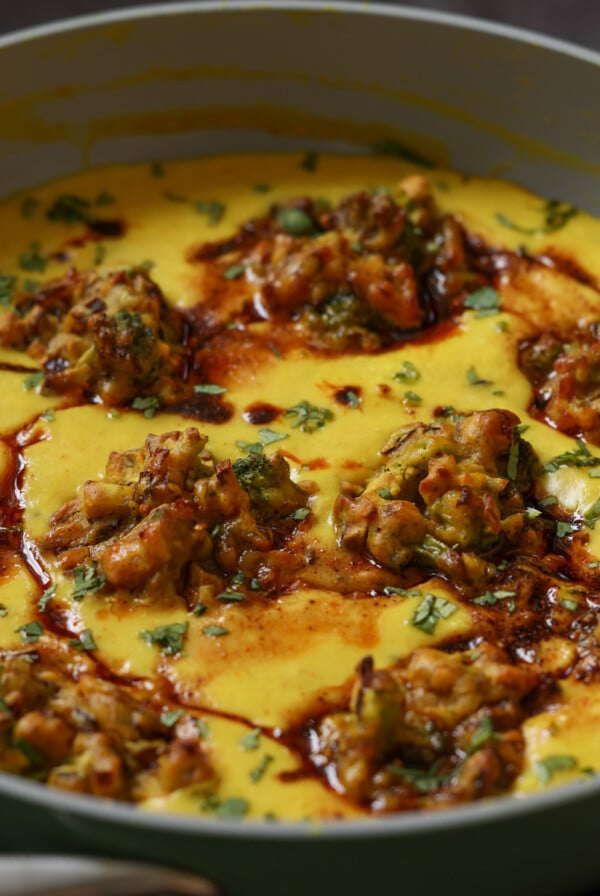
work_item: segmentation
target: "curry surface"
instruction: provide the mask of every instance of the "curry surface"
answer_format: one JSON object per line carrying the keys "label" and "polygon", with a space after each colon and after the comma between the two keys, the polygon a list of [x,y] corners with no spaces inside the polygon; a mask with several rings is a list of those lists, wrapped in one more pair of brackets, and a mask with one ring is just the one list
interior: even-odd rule
{"label": "curry surface", "polygon": [[[255,442],[258,427],[244,420],[244,411],[258,402],[283,410],[304,401],[332,410],[333,420],[312,434],[293,427],[281,414],[268,426],[285,438],[265,450],[283,449],[297,481],[309,478],[318,486],[311,506],[314,522],[308,537],[317,552],[334,542],[331,511],[344,481],[361,483],[381,465],[378,451],[392,432],[412,422],[429,420],[435,407],[454,406],[466,411],[499,407],[513,410],[528,427],[527,437],[543,462],[573,448],[573,440],[528,415],[532,386],[518,368],[516,345],[526,331],[511,290],[498,314],[483,317],[466,311],[455,326],[438,336],[370,355],[318,356],[298,349],[282,359],[272,352],[258,358],[240,357],[220,379],[235,410],[228,423],[199,423],[162,412],[151,419],[129,410],[115,414],[100,406],[61,407],[61,401],[24,384],[35,365],[24,353],[2,349],[0,429],[0,464],[7,487],[15,433],[24,449],[26,465],[21,485],[26,532],[34,540],[47,533],[50,517],[88,479],[99,479],[109,453],[142,445],[147,435],[197,425],[216,459],[240,457],[237,441]],[[222,782],[218,796],[246,798],[250,816],[298,819],[357,815],[361,811],[303,772],[301,760],[277,738],[278,729],[290,724],[321,693],[344,683],[366,653],[382,666],[407,655],[416,647],[471,634],[474,622],[465,604],[428,634],[411,625],[415,597],[357,595],[347,580],[338,591],[298,589],[265,605],[223,605],[196,619],[179,604],[148,605],[118,597],[110,602],[94,594],[75,605],[68,597],[69,584],[58,568],[45,570],[68,610],[71,633],[91,630],[103,668],[120,678],[159,677],[170,683],[170,700],[202,709],[210,732],[205,745]],[[0,273],[23,280],[61,277],[71,264],[84,271],[98,263],[113,269],[152,262],[151,273],[171,304],[191,309],[205,288],[201,267],[185,261],[189,247],[231,235],[247,219],[263,215],[271,203],[306,194],[334,201],[358,189],[391,185],[417,168],[398,159],[377,157],[320,157],[313,171],[301,166],[302,157],[296,156],[244,156],[105,169],[78,175],[9,199],[0,209]],[[600,284],[600,223],[580,212],[554,233],[523,234],[538,227],[544,201],[513,185],[437,170],[427,173],[440,209],[457,215],[466,229],[494,245],[542,256],[547,250],[575,262]],[[576,764],[553,775],[552,784],[578,776],[582,768],[600,768],[600,685],[575,683],[565,678],[553,706],[525,722],[528,759],[514,789],[518,795],[543,786],[534,773],[535,762],[549,755],[573,755]],[[18,627],[36,618],[41,582],[21,558],[4,563],[0,585],[0,646],[17,649],[23,641]],[[100,200],[98,211],[124,225],[122,235],[82,239],[83,225],[48,220],[43,211],[60,193]],[[551,493],[568,512],[582,518],[600,497],[600,483],[579,468],[560,468],[542,478],[540,496]],[[595,289],[556,271],[546,276],[543,271],[529,288],[593,310],[599,297]],[[138,637],[141,631],[184,620],[190,622],[184,656],[166,657]],[[202,800],[193,789],[146,802],[146,808],[200,812]],[[406,387],[392,378],[407,360],[420,371],[418,407],[405,402]],[[336,390],[350,388],[360,397],[356,407],[336,403]],[[589,552],[600,557],[600,529],[589,530]],[[223,215],[215,223],[202,203],[223,203]],[[228,635],[210,638],[203,632],[208,623],[225,627]],[[263,731],[249,750],[239,740],[256,727]],[[484,384],[469,382],[468,369],[474,368]],[[498,213],[521,227],[517,231],[498,220]],[[249,774],[263,762],[266,768],[260,777]],[[556,659],[549,639],[548,664]]]}

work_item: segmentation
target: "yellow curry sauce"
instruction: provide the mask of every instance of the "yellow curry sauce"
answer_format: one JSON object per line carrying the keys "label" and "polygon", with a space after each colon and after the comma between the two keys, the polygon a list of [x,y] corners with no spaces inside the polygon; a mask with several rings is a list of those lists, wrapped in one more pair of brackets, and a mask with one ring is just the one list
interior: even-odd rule
{"label": "yellow curry sauce", "polygon": [[[421,648],[437,647],[481,663],[479,640],[498,641],[522,676],[513,701],[528,707],[514,723],[525,738],[520,765],[499,756],[516,778],[492,791],[525,793],[600,769],[600,701],[594,632],[599,596],[594,563],[600,553],[598,464],[600,439],[586,414],[594,399],[592,386],[577,403],[564,398],[564,382],[593,379],[600,264],[600,223],[563,203],[550,203],[507,183],[421,168],[395,158],[304,156],[244,156],[96,170],[6,200],[0,209],[0,286],[3,304],[29,314],[31,297],[52,280],[86,292],[78,273],[98,270],[111,286],[151,296],[156,283],[169,306],[186,311],[185,325],[163,318],[183,346],[195,338],[194,386],[166,401],[122,391],[114,401],[102,382],[91,393],[61,386],[70,367],[40,353],[47,379],[24,344],[5,335],[1,350],[0,466],[3,488],[0,584],[0,648],[4,655],[56,652],[75,681],[86,675],[147,697],[162,725],[148,721],[149,764],[135,779],[143,808],[288,819],[323,819],[446,804],[435,796],[455,767],[424,768],[431,744],[411,767],[416,741],[402,755],[408,772],[392,770],[408,790],[390,801],[376,788],[353,790],[337,756],[356,734],[349,719],[350,688],[359,717],[376,670],[400,669],[391,686],[417,691],[410,664]],[[151,593],[116,571],[107,591],[93,576],[123,561],[123,546],[110,556],[59,530],[55,514],[88,482],[102,482],[110,452],[141,450],[149,433],[159,436],[192,427],[207,437],[198,481],[226,482],[219,462],[280,454],[289,466],[289,503],[274,523],[258,516],[257,535],[273,532],[276,573],[249,548],[248,573],[221,564],[221,586],[210,577],[186,582],[186,599],[158,575]],[[413,174],[424,175],[440,215],[453,215],[470,238],[478,272],[437,320],[388,321],[385,295],[376,298],[378,344],[363,342],[340,345],[303,339],[326,293],[288,312],[286,256],[272,281],[259,248],[272,237],[271,207],[298,254],[294,275],[306,260],[293,240],[315,236],[302,228],[308,216],[326,235],[328,210],[352,194],[382,195]],[[515,550],[464,566],[467,548],[429,535],[430,560],[391,561],[368,533],[348,534],[362,521],[369,480],[375,481],[372,504],[404,498],[379,481],[383,448],[394,433],[440,425],[468,481],[469,445],[461,419],[507,427],[513,440],[497,489],[516,488],[521,438],[539,458],[532,483],[515,496],[522,532],[558,558],[552,571],[544,566],[544,601],[504,586]],[[50,757],[17,726],[18,706],[3,702],[1,768],[45,778]],[[171,760],[170,732],[194,725],[191,785],[171,788],[146,781],[157,763],[163,771]],[[480,709],[456,738],[451,761],[458,767],[486,744],[499,750],[505,727]],[[221,534],[194,518],[197,551],[214,549]],[[364,291],[376,246],[351,274]],[[84,724],[79,755],[104,756]],[[492,408],[514,412],[522,425],[508,417],[468,417]],[[182,637],[171,642],[147,634],[176,625]],[[281,208],[300,215],[300,231],[281,224]],[[248,221],[263,221],[257,234],[234,239]],[[172,362],[182,383],[190,374],[184,356]],[[277,314],[262,313],[260,290],[277,305]],[[405,194],[402,222],[420,205]],[[49,765],[67,765],[67,748]],[[60,687],[61,672],[51,675],[49,689]],[[502,705],[513,698],[499,692],[491,701]],[[139,510],[123,531],[142,523]],[[122,459],[114,482],[124,484]],[[363,260],[364,245],[348,249]],[[186,514],[193,502],[183,487]],[[85,684],[75,699],[88,700]]]}

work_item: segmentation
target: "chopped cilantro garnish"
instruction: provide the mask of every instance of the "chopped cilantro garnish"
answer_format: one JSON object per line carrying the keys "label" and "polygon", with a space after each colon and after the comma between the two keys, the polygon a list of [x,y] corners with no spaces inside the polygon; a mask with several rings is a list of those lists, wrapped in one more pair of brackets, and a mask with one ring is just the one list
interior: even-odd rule
{"label": "chopped cilantro garnish", "polygon": [[36,643],[43,633],[43,625],[38,621],[33,621],[33,622],[22,625],[17,628],[16,631],[21,633],[22,640],[26,643]]}
{"label": "chopped cilantro garnish", "polygon": [[55,594],[56,590],[56,583],[46,588],[38,600],[37,605],[40,612],[43,613],[46,611],[48,604]]}
{"label": "chopped cilantro garnish", "polygon": [[548,495],[541,499],[539,503],[544,507],[554,506],[558,504],[558,498],[553,495]]}
{"label": "chopped cilantro garnish", "polygon": [[47,258],[40,254],[40,243],[34,240],[25,251],[20,254],[18,259],[19,267],[24,270],[38,272],[42,272],[46,269],[47,263]]}
{"label": "chopped cilantro garnish", "polygon": [[510,229],[526,235],[546,234],[554,232],[562,228],[573,217],[577,214],[578,210],[575,206],[569,204],[555,199],[546,201],[542,208],[542,212],[544,216],[544,224],[539,227],[524,227],[514,222],[501,212],[496,214],[496,219],[501,225]]}
{"label": "chopped cilantro garnish", "polygon": [[244,594],[239,592],[233,591],[225,591],[216,595],[216,599],[221,601],[228,602],[242,602],[245,598]]}
{"label": "chopped cilantro garnish", "polygon": [[392,500],[395,498],[389,488],[383,488],[378,490],[378,495],[385,500]]}
{"label": "chopped cilantro garnish", "polygon": [[410,383],[418,381],[422,375],[411,361],[404,361],[400,370],[393,374],[393,378],[396,382],[405,383]]}
{"label": "chopped cilantro garnish", "polygon": [[598,499],[586,512],[584,515],[584,519],[586,524],[590,529],[594,529],[596,524],[600,519],[600,499]]}
{"label": "chopped cilantro garnish", "polygon": [[174,726],[182,717],[184,714],[184,709],[177,709],[171,711],[163,712],[160,717],[160,721],[165,727],[170,728]]}
{"label": "chopped cilantro garnish", "polygon": [[210,637],[220,637],[229,634],[229,630],[223,626],[217,625],[207,625],[201,630],[204,634]]}
{"label": "chopped cilantro garnish", "polygon": [[309,508],[301,507],[295,510],[292,515],[292,519],[301,521],[307,518],[310,512]]}
{"label": "chopped cilantro garnish", "polygon": [[467,380],[470,385],[479,386],[487,385],[491,385],[493,381],[485,379],[479,376],[474,366],[471,366],[467,372]]}
{"label": "chopped cilantro garnish", "polygon": [[26,390],[30,391],[34,389],[44,381],[45,374],[42,370],[29,375],[24,379],[23,384]]}
{"label": "chopped cilantro garnish", "polygon": [[90,216],[90,201],[73,194],[62,194],[55,199],[48,210],[46,216],[49,220],[61,222],[69,225],[81,222],[87,222]]}
{"label": "chopped cilantro garnish", "polygon": [[220,802],[216,809],[216,814],[221,817],[228,818],[243,817],[247,812],[249,808],[249,804],[246,799],[238,797],[230,797]]}
{"label": "chopped cilantro garnish", "polygon": [[207,722],[203,719],[196,719],[196,726],[199,736],[203,738],[210,738],[211,734],[210,728]]}
{"label": "chopped cilantro garnish", "polygon": [[160,400],[158,396],[138,396],[133,399],[131,405],[132,409],[143,411],[144,417],[149,418],[147,419],[153,418],[160,406]]}
{"label": "chopped cilantro garnish", "polygon": [[106,253],[106,248],[102,244],[98,244],[95,250],[93,262],[94,265],[101,265],[105,259]]}
{"label": "chopped cilantro garnish", "polygon": [[245,271],[245,266],[241,264],[236,264],[230,266],[224,270],[222,275],[224,280],[234,280],[240,278]]}
{"label": "chopped cilantro garnish", "polygon": [[421,405],[423,400],[421,396],[411,390],[407,390],[404,394],[403,399],[404,403],[412,407],[415,407]]}
{"label": "chopped cilantro garnish", "polygon": [[562,521],[558,521],[556,524],[556,535],[559,537],[563,537],[575,531],[574,527],[570,523]]}
{"label": "chopped cilantro garnish", "polygon": [[207,216],[209,225],[216,225],[221,221],[226,210],[226,206],[221,202],[217,200],[198,200],[193,203],[195,211],[200,214]]}
{"label": "chopped cilantro garnish", "polygon": [[429,159],[417,151],[405,145],[399,141],[393,138],[386,138],[372,145],[371,150],[378,155],[393,156],[404,159],[406,161],[428,168],[434,168],[435,164]]}
{"label": "chopped cilantro garnish", "polygon": [[48,408],[40,415],[40,419],[45,422],[54,422],[55,418],[54,409],[52,408]]}
{"label": "chopped cilantro garnish", "polygon": [[577,765],[577,760],[572,755],[564,754],[554,754],[546,757],[533,763],[535,773],[541,784],[548,784],[555,774],[559,772],[574,769]]}
{"label": "chopped cilantro garnish", "polygon": [[275,442],[283,440],[289,437],[287,434],[277,433],[276,431],[266,428],[261,428],[258,432],[261,443],[265,446]]}
{"label": "chopped cilantro garnish", "polygon": [[345,393],[345,401],[346,405],[352,409],[357,409],[360,405],[361,401],[357,393],[353,390],[347,390]]}
{"label": "chopped cilantro garnish", "polygon": [[0,305],[8,305],[11,300],[13,291],[17,283],[16,277],[7,275],[0,274]]}
{"label": "chopped cilantro garnish", "polygon": [[562,598],[560,601],[560,605],[571,612],[576,612],[579,608],[579,603],[571,598]]}
{"label": "chopped cilantro garnish", "polygon": [[194,386],[194,392],[201,394],[217,395],[222,394],[228,391],[227,388],[216,384],[198,384]]}
{"label": "chopped cilantro garnish", "polygon": [[239,742],[244,750],[253,750],[258,749],[261,735],[261,728],[256,727],[241,737]]}
{"label": "chopped cilantro garnish", "polygon": [[383,590],[384,594],[389,596],[393,595],[397,595],[405,597],[422,597],[422,592],[418,589],[407,589],[399,587],[393,586],[385,586]]}
{"label": "chopped cilantro garnish", "polygon": [[334,414],[330,409],[321,407],[311,404],[306,400],[302,400],[285,411],[284,418],[290,420],[292,428],[299,428],[305,432],[312,433],[321,428],[328,422],[334,419]]}
{"label": "chopped cilantro garnish", "polygon": [[531,506],[525,507],[525,515],[526,519],[530,521],[540,516],[542,512],[538,509]]}
{"label": "chopped cilantro garnish", "polygon": [[444,598],[428,593],[422,599],[413,614],[411,621],[412,625],[429,634],[432,634],[438,621],[447,618],[455,612],[457,608],[455,604]]}
{"label": "chopped cilantro garnish", "polygon": [[464,307],[476,311],[475,317],[483,317],[498,313],[500,309],[499,296],[498,292],[492,287],[486,286],[474,291],[467,296],[464,302]]}
{"label": "chopped cilantro garnish", "polygon": [[204,614],[207,610],[207,606],[201,602],[197,602],[193,607],[191,611],[193,616],[199,616]]}
{"label": "chopped cilantro garnish", "polygon": [[74,600],[81,600],[87,594],[96,592],[103,588],[106,583],[106,578],[102,570],[98,570],[97,564],[94,561],[91,566],[80,565],[74,568],[73,572],[74,578],[74,587],[72,595]]}
{"label": "chopped cilantro garnish", "polygon": [[488,590],[481,595],[473,599],[473,603],[482,606],[494,606],[500,601],[505,601],[509,615],[513,613],[516,607],[516,592],[508,590],[500,590],[492,591]]}
{"label": "chopped cilantro garnish", "polygon": [[517,479],[520,448],[520,442],[518,438],[513,441],[509,450],[509,454],[507,464],[507,476],[510,481],[514,481]]}
{"label": "chopped cilantro garnish", "polygon": [[274,759],[273,755],[265,754],[262,758],[257,766],[249,772],[250,779],[255,783],[261,780],[270,764]]}
{"label": "chopped cilantro garnish", "polygon": [[277,217],[278,224],[285,233],[297,237],[314,235],[317,231],[315,224],[310,216],[304,210],[294,207],[286,207],[279,210]]}
{"label": "chopped cilantro garnish", "polygon": [[478,726],[473,733],[469,747],[469,753],[473,753],[491,740],[496,740],[500,737],[494,732],[493,721],[490,716],[485,716],[480,722]]}
{"label": "chopped cilantro garnish", "polygon": [[576,443],[577,447],[571,451],[567,451],[553,458],[543,466],[544,472],[553,472],[563,466],[588,467],[595,467],[600,466],[600,458],[592,456],[585,442],[577,438]]}
{"label": "chopped cilantro garnish", "polygon": [[187,632],[188,626],[188,622],[184,622],[158,626],[151,630],[146,630],[139,633],[139,637],[147,643],[159,647],[161,653],[170,656],[182,653],[184,640]]}
{"label": "chopped cilantro garnish", "polygon": [[97,646],[94,640],[92,633],[90,629],[85,629],[77,640],[72,640],[69,642],[70,646],[77,650],[90,651],[94,650]]}
{"label": "chopped cilantro garnish", "polygon": [[400,776],[415,787],[419,792],[424,793],[437,789],[445,783],[446,778],[427,770],[408,768],[393,764],[387,767],[389,771]]}

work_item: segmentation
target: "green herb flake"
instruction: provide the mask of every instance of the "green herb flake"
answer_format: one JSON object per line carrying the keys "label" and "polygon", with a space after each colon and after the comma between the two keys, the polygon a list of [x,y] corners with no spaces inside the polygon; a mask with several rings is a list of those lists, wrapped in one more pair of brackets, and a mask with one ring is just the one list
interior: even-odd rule
{"label": "green herb flake", "polygon": [[19,626],[15,631],[20,633],[23,641],[28,644],[36,643],[43,633],[43,625],[38,621],[35,621]]}
{"label": "green herb flake", "polygon": [[561,538],[565,536],[574,532],[575,530],[573,526],[569,522],[559,521],[556,524],[556,535]]}
{"label": "green herb flake", "polygon": [[578,467],[596,467],[600,466],[600,458],[592,456],[585,442],[581,439],[577,439],[575,449],[563,453],[552,459],[544,465],[543,470],[546,472],[553,472],[557,470],[561,467],[567,467],[571,466]]}
{"label": "green herb flake", "polygon": [[310,514],[310,510],[304,507],[300,507],[293,512],[292,517],[294,520],[301,521],[307,518]]}
{"label": "green herb flake", "polygon": [[0,274],[0,305],[4,306],[9,305],[12,298],[12,295],[17,281],[16,277],[7,275]]}
{"label": "green herb flake", "polygon": [[245,270],[245,266],[241,264],[236,264],[230,266],[223,271],[222,275],[223,279],[228,280],[235,280],[239,278],[244,274]]}
{"label": "green herb flake", "polygon": [[480,386],[491,385],[493,381],[485,379],[479,376],[474,366],[471,366],[467,372],[467,380],[470,385],[476,386]]}
{"label": "green herb flake", "polygon": [[170,728],[174,727],[177,722],[181,719],[184,714],[184,709],[175,709],[177,710],[168,711],[161,713],[160,720],[163,726]]}
{"label": "green herb flake", "polygon": [[494,606],[500,601],[506,601],[506,606],[510,616],[516,608],[516,592],[509,590],[488,591],[481,595],[473,599],[473,603],[482,606]]}
{"label": "green herb flake", "polygon": [[422,397],[413,391],[408,389],[404,394],[403,398],[403,402],[407,405],[412,407],[416,407],[421,405],[423,401]]}
{"label": "green herb flake", "polygon": [[106,253],[106,247],[101,244],[97,244],[94,254],[93,260],[93,264],[96,266],[102,265],[105,259]]}
{"label": "green herb flake", "polygon": [[241,737],[239,742],[243,749],[249,751],[258,749],[261,735],[262,732],[260,727],[256,727]]}
{"label": "green herb flake", "polygon": [[549,783],[556,773],[573,769],[577,766],[577,761],[574,756],[566,754],[555,754],[536,761],[533,764],[534,771],[540,783],[545,784]]}
{"label": "green herb flake", "polygon": [[160,407],[160,400],[158,396],[138,396],[133,399],[131,405],[132,409],[139,410],[143,412],[145,418],[149,419],[153,418]]}
{"label": "green herb flake", "polygon": [[82,600],[87,594],[94,593],[102,589],[105,585],[107,580],[103,572],[98,569],[96,562],[93,562],[91,566],[87,567],[83,565],[76,566],[73,570],[74,582],[74,586],[72,594],[73,599],[77,601]]}
{"label": "green herb flake", "polygon": [[249,585],[251,590],[257,591],[261,590],[261,586],[260,581],[256,578],[251,578],[250,581]]}
{"label": "green herb flake", "polygon": [[378,495],[385,500],[394,500],[394,496],[391,491],[387,488],[383,488],[378,491]]}
{"label": "green herb flake", "polygon": [[250,805],[246,799],[238,797],[229,797],[222,801],[216,809],[216,813],[219,817],[226,818],[237,818],[245,816],[247,813]]}
{"label": "green herb flake", "polygon": [[426,793],[439,788],[445,783],[445,778],[427,770],[408,768],[393,764],[386,767],[389,771],[400,776],[409,783],[413,785],[420,793]]}
{"label": "green herb flake", "polygon": [[475,317],[478,318],[496,314],[501,310],[498,292],[493,287],[486,286],[474,291],[467,296],[464,302],[464,307],[476,312]]}
{"label": "green herb flake", "polygon": [[77,640],[72,640],[69,642],[70,646],[77,650],[81,650],[87,652],[96,649],[97,647],[90,629],[85,629]]}
{"label": "green herb flake", "polygon": [[265,754],[262,758],[257,766],[249,772],[249,777],[254,783],[258,783],[263,777],[269,765],[274,761],[274,757],[269,754]]}
{"label": "green herb flake", "polygon": [[576,612],[579,608],[579,603],[573,599],[567,598],[562,598],[560,601],[560,605],[564,608],[571,612]]}
{"label": "green herb flake", "polygon": [[376,155],[391,156],[397,157],[416,165],[431,169],[437,166],[428,158],[410,147],[393,138],[386,138],[372,145],[371,149]]}
{"label": "green herb flake", "polygon": [[400,370],[393,374],[393,380],[400,383],[412,383],[417,381],[421,378],[421,374],[412,362],[408,360],[404,361]]}
{"label": "green herb flake", "polygon": [[208,223],[213,226],[217,225],[222,219],[226,210],[226,206],[221,202],[217,200],[197,200],[193,204],[195,210],[198,214],[207,215]]}
{"label": "green herb flake", "polygon": [[24,198],[21,204],[20,210],[23,217],[29,219],[33,217],[39,206],[39,201],[36,197],[31,196]]}
{"label": "green herb flake", "polygon": [[38,241],[32,241],[26,250],[19,255],[18,261],[19,267],[23,270],[37,272],[44,272],[47,265],[47,258],[42,255],[40,251],[41,246]]}
{"label": "green herb flake", "polygon": [[11,744],[24,755],[33,766],[42,766],[46,763],[43,754],[27,740],[21,737],[14,737]]}
{"label": "green herb flake", "polygon": [[104,206],[114,204],[116,200],[114,196],[107,191],[103,190],[95,197],[94,204],[98,206]]}
{"label": "green herb flake", "polygon": [[27,391],[31,391],[43,382],[45,375],[44,371],[39,371],[29,375],[24,379],[23,383],[24,387]]}
{"label": "green herb flake", "polygon": [[211,731],[209,726],[207,722],[203,719],[196,719],[196,726],[199,736],[203,738],[207,739],[211,737]]}
{"label": "green herb flake", "polygon": [[197,602],[193,607],[191,611],[193,616],[199,616],[204,614],[207,610],[207,606],[201,602]]}
{"label": "green herb flake", "polygon": [[288,438],[288,434],[277,433],[276,431],[266,428],[261,428],[258,432],[259,438],[262,445],[266,446],[275,442]]}
{"label": "green herb flake", "polygon": [[202,630],[203,634],[204,634],[210,637],[220,637],[229,634],[229,630],[221,625],[206,625]]}
{"label": "green herb flake", "polygon": [[41,285],[41,281],[36,279],[30,278],[24,278],[22,282],[22,287],[24,292],[29,293],[34,293],[39,289]]}
{"label": "green herb flake", "polygon": [[292,428],[298,428],[304,432],[312,433],[325,426],[326,423],[334,419],[334,414],[330,409],[316,406],[304,400],[285,410],[284,418],[291,423]]}
{"label": "green herb flake", "polygon": [[89,219],[90,215],[90,201],[73,194],[62,194],[55,199],[46,213],[46,217],[51,221],[64,223],[70,225],[82,222],[86,223]]}
{"label": "green herb flake", "polygon": [[38,609],[40,613],[44,613],[46,610],[50,601],[54,597],[56,590],[56,584],[53,584],[45,589],[40,597],[37,602]]}
{"label": "green herb flake", "polygon": [[545,202],[541,209],[544,222],[542,226],[528,228],[520,225],[514,222],[501,212],[496,214],[496,219],[502,226],[526,235],[548,234],[557,231],[566,225],[568,221],[577,214],[578,209],[574,206],[559,200],[552,199]]}
{"label": "green herb flake", "polygon": [[422,592],[418,589],[407,589],[395,586],[384,586],[383,593],[388,596],[394,596],[396,595],[404,597],[422,597]]}
{"label": "green herb flake", "polygon": [[531,506],[525,507],[525,516],[528,521],[532,521],[541,515],[543,511]]}
{"label": "green herb flake", "polygon": [[245,598],[244,594],[234,591],[225,591],[216,595],[216,599],[225,602],[242,602]]}
{"label": "green herb flake", "polygon": [[497,740],[501,738],[494,732],[493,721],[490,716],[485,716],[480,722],[478,726],[473,733],[469,747],[469,753],[471,754],[479,749],[491,740]]}
{"label": "green herb flake", "polygon": [[194,391],[199,394],[218,395],[226,393],[228,391],[227,388],[216,384],[198,384],[194,386]]}
{"label": "green herb flake", "polygon": [[293,207],[286,207],[279,210],[277,217],[278,223],[282,230],[289,235],[297,237],[308,236],[314,235],[317,231],[316,225],[308,213],[299,208]]}
{"label": "green herb flake", "polygon": [[47,422],[55,422],[55,414],[53,408],[47,408],[40,416],[40,420]]}
{"label": "green herb flake", "polygon": [[355,391],[351,390],[347,390],[345,393],[345,404],[352,409],[356,409],[360,406],[361,402],[360,398]]}
{"label": "green herb flake", "polygon": [[584,515],[584,519],[585,523],[590,529],[594,529],[596,524],[600,519],[600,499],[598,499],[586,512]]}
{"label": "green herb flake", "polygon": [[147,643],[160,648],[160,652],[165,655],[172,656],[181,653],[188,628],[188,623],[184,622],[158,626],[151,630],[146,630],[139,633],[139,637]]}
{"label": "green herb flake", "polygon": [[414,612],[410,621],[412,625],[428,634],[433,634],[435,628],[437,623],[440,619],[445,619],[452,615],[457,609],[456,605],[447,599],[428,593],[422,599]]}
{"label": "green herb flake", "polygon": [[539,504],[545,508],[559,504],[558,503],[558,498],[553,495],[548,495],[540,500]]}
{"label": "green herb flake", "polygon": [[309,172],[313,172],[317,169],[318,159],[318,154],[314,151],[307,151],[300,161],[299,163],[299,167]]}
{"label": "green herb flake", "polygon": [[507,476],[509,480],[514,482],[517,478],[518,472],[518,467],[520,451],[520,442],[518,438],[512,442],[509,453],[507,464]]}

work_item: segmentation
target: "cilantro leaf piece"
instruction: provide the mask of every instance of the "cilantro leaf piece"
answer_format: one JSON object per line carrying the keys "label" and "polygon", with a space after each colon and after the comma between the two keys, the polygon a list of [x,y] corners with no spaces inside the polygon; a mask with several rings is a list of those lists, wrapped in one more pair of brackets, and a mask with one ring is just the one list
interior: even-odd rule
{"label": "cilantro leaf piece", "polygon": [[160,717],[160,721],[165,727],[170,728],[174,726],[182,717],[184,714],[184,709],[175,709],[177,710],[167,711],[162,713]]}
{"label": "cilantro leaf piece", "polygon": [[262,731],[260,727],[256,727],[241,737],[239,742],[244,750],[253,750],[258,749]]}
{"label": "cilantro leaf piece", "polygon": [[27,391],[31,391],[43,382],[45,375],[44,371],[38,371],[31,374],[26,377],[23,382],[24,387]]}
{"label": "cilantro leaf piece", "polygon": [[34,621],[20,626],[14,631],[21,633],[22,641],[29,644],[36,643],[43,633],[44,630],[42,624],[38,621]]}
{"label": "cilantro leaf piece", "polygon": [[290,421],[292,428],[298,428],[304,432],[313,433],[324,426],[328,422],[334,419],[334,414],[330,409],[316,406],[310,403],[306,400],[302,400],[285,411],[284,418]]}
{"label": "cilantro leaf piece", "polygon": [[500,309],[499,293],[492,287],[487,286],[476,290],[468,295],[464,302],[464,307],[477,312],[476,317],[498,313]]}
{"label": "cilantro leaf piece", "polygon": [[219,395],[227,392],[229,390],[227,388],[216,384],[198,384],[194,386],[194,391],[200,394]]}
{"label": "cilantro leaf piece", "polygon": [[567,770],[570,770],[576,767],[578,763],[574,756],[567,754],[552,754],[540,760],[536,760],[533,764],[534,771],[540,783],[545,784],[549,783],[556,773]]}
{"label": "cilantro leaf piece", "polygon": [[224,270],[222,275],[223,279],[228,280],[235,280],[239,278],[244,274],[245,270],[245,266],[241,264],[236,264],[230,266]]}
{"label": "cilantro leaf piece", "polygon": [[86,594],[96,592],[102,589],[106,583],[106,578],[102,570],[99,570],[95,561],[90,566],[80,565],[73,569],[74,583],[74,587],[72,595],[73,599],[77,601],[83,599]]}
{"label": "cilantro leaf piece", "polygon": [[249,777],[254,783],[258,783],[264,775],[268,767],[275,758],[269,754],[265,754],[262,758],[257,766],[249,772]]}
{"label": "cilantro leaf piece", "polygon": [[419,371],[411,361],[407,360],[403,362],[401,369],[393,374],[392,379],[397,382],[402,383],[412,383],[417,381],[422,377]]}
{"label": "cilantro leaf piece", "polygon": [[146,630],[139,633],[139,637],[147,643],[159,647],[162,654],[170,656],[180,654],[183,650],[183,646],[188,627],[188,622],[175,623],[159,626],[151,630]]}
{"label": "cilantro leaf piece", "polygon": [[444,598],[427,593],[422,599],[415,610],[410,621],[412,625],[428,634],[433,634],[438,621],[447,618],[453,614],[457,609],[456,605],[452,602]]}
{"label": "cilantro leaf piece", "polygon": [[278,223],[282,230],[289,235],[298,237],[305,236],[312,236],[317,232],[317,228],[314,222],[308,213],[301,209],[296,207],[286,207],[279,210],[277,217]]}
{"label": "cilantro leaf piece", "polygon": [[585,442],[580,439],[576,439],[576,446],[573,450],[565,452],[553,458],[543,466],[544,472],[554,472],[561,467],[567,467],[571,466],[580,467],[595,467],[600,466],[600,458],[592,456]]}
{"label": "cilantro leaf piece", "polygon": [[397,157],[409,162],[431,169],[436,167],[434,162],[419,152],[393,138],[385,138],[371,146],[372,152],[378,155]]}
{"label": "cilantro leaf piece", "polygon": [[72,640],[68,643],[75,649],[85,651],[91,651],[97,648],[97,647],[90,629],[85,629],[77,640]]}
{"label": "cilantro leaf piece", "polygon": [[220,637],[229,634],[229,630],[223,626],[210,624],[202,628],[202,632],[206,635],[210,637]]}
{"label": "cilantro leaf piece", "polygon": [[198,200],[193,203],[195,211],[199,214],[206,215],[208,219],[208,223],[213,226],[218,224],[224,216],[226,209],[225,204],[217,200]]}
{"label": "cilantro leaf piece", "polygon": [[142,411],[145,417],[149,419],[153,418],[160,407],[160,400],[158,396],[137,396],[132,401],[131,406],[133,409]]}

